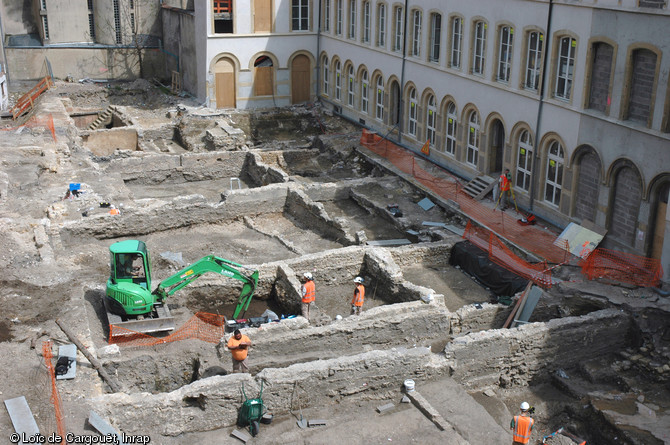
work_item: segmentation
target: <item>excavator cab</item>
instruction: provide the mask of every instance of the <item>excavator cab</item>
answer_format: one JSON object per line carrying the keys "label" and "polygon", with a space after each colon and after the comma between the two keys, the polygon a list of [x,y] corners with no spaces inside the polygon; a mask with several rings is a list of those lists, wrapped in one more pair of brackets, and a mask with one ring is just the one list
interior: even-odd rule
{"label": "excavator cab", "polygon": [[110,246],[110,276],[107,283],[107,302],[112,312],[122,315],[141,315],[151,312],[153,308],[154,298],[151,294],[151,274],[149,253],[144,242],[136,240],[128,240],[115,243]]}

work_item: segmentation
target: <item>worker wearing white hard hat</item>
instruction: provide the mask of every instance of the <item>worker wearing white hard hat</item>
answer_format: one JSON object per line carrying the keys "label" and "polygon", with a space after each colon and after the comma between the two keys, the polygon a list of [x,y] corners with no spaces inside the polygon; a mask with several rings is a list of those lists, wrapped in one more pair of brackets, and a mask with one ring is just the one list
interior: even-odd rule
{"label": "worker wearing white hard hat", "polygon": [[364,280],[360,276],[356,276],[353,281],[356,285],[351,303],[352,310],[351,315],[360,315],[362,311],[365,293]]}
{"label": "worker wearing white hard hat", "polygon": [[302,316],[306,318],[309,323],[310,320],[310,307],[314,304],[315,298],[315,285],[312,274],[309,272],[305,272],[302,277],[301,296],[301,302]]}
{"label": "worker wearing white hard hat", "polygon": [[534,424],[534,419],[530,415],[530,407],[529,403],[525,401],[521,403],[520,408],[521,414],[513,417],[510,427],[513,433],[513,445],[525,445],[529,443],[532,429]]}

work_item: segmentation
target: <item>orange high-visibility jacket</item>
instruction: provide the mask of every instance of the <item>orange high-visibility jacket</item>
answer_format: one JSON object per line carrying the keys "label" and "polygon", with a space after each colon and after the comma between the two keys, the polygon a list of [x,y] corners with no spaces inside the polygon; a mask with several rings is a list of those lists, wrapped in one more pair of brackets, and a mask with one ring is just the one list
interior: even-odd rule
{"label": "orange high-visibility jacket", "polygon": [[303,284],[304,294],[302,298],[302,303],[310,303],[314,301],[315,299],[315,284],[312,280],[308,280]]}
{"label": "orange high-visibility jacket", "polygon": [[[250,343],[251,341],[248,336],[243,334],[239,340],[235,339],[234,335],[230,337],[229,341],[228,341],[227,345],[231,352],[233,358],[238,361],[246,360],[248,353],[248,347],[240,349],[236,348],[243,342]],[[236,349],[230,349],[234,347]]]}
{"label": "orange high-visibility jacket", "polygon": [[506,175],[506,174],[502,173],[500,177],[501,191],[506,191],[510,190],[511,181],[510,181]]}
{"label": "orange high-visibility jacket", "polygon": [[532,428],[535,420],[530,417],[526,416],[518,416],[514,416],[513,422],[514,426],[513,436],[513,440],[520,443],[525,444],[529,443]]}
{"label": "orange high-visibility jacket", "polygon": [[364,286],[361,284],[357,284],[354,293],[351,304],[358,307],[362,307],[363,305],[364,300],[365,290]]}

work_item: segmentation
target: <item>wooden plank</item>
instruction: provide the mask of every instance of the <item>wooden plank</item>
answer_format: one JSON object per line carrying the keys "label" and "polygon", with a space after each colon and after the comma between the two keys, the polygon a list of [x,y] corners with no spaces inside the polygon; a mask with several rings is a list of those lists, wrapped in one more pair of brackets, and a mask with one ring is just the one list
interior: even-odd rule
{"label": "wooden plank", "polygon": [[529,281],[521,296],[517,301],[511,313],[510,313],[503,326],[503,328],[507,328],[509,327],[517,312],[520,306],[522,301],[525,297],[526,295],[529,291],[533,284],[532,281]]}
{"label": "wooden plank", "polygon": [[39,434],[39,429],[24,395],[16,398],[10,399],[4,401],[6,408],[8,412],[16,433],[28,436],[34,436]]}

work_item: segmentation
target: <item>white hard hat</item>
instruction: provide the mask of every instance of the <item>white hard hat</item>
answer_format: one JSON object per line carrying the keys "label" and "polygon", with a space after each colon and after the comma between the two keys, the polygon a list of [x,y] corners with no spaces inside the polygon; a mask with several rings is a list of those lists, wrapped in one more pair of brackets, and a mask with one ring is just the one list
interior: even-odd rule
{"label": "white hard hat", "polygon": [[528,411],[530,409],[530,405],[526,402],[525,401],[521,403],[520,407],[521,411]]}
{"label": "white hard hat", "polygon": [[354,283],[362,283],[364,282],[363,278],[359,277],[357,277],[354,279]]}
{"label": "white hard hat", "polygon": [[303,275],[304,278],[308,280],[312,280],[313,278],[312,274],[309,272],[305,272]]}

